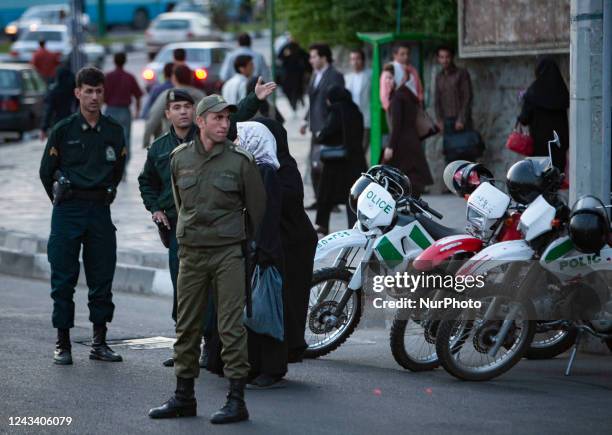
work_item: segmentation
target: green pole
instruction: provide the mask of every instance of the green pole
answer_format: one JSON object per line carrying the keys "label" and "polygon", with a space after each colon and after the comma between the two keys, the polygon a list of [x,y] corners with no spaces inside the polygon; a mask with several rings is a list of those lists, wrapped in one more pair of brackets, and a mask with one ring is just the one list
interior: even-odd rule
{"label": "green pole", "polygon": [[106,10],[106,0],[98,0],[98,21],[97,25],[98,31],[98,36],[101,38],[105,36],[106,34],[106,18],[105,14]]}
{"label": "green pole", "polygon": [[371,96],[370,106],[371,110],[370,149],[370,159],[371,165],[377,164],[381,153],[383,113],[380,97],[380,77],[381,73],[380,44],[377,42],[373,42],[372,69]]}

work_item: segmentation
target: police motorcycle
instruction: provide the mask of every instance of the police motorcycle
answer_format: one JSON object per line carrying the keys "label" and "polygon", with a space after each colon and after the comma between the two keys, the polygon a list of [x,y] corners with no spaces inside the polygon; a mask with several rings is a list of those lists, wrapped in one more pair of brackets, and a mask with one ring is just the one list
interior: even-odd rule
{"label": "police motorcycle", "polygon": [[[453,193],[468,200],[466,209],[467,225],[465,233],[439,239],[417,256],[411,266],[411,272],[432,274],[440,277],[453,274],[461,264],[490,244],[502,241],[513,240],[523,238],[517,228],[523,206],[519,204],[511,204],[511,198],[497,186],[497,182],[490,171],[481,164],[460,160],[449,163],[445,168],[443,177],[446,187]],[[393,357],[400,366],[412,371],[434,370],[439,364],[435,349],[435,337],[440,318],[438,310],[417,307],[413,309],[398,309],[390,331],[390,345]],[[412,299],[425,298],[433,300],[443,300],[447,294],[445,290],[432,288],[411,297]]]}
{"label": "police motorcycle", "polygon": [[[443,367],[452,375],[463,380],[479,381],[491,379],[504,373],[516,364],[525,354],[532,342],[536,332],[555,331],[565,328],[558,322],[538,321],[534,319],[549,318],[545,314],[548,303],[547,294],[550,290],[546,282],[536,281],[542,277],[541,269],[532,267],[540,258],[549,244],[564,234],[570,211],[558,191],[564,177],[553,165],[550,157],[524,158],[509,169],[506,181],[510,197],[518,203],[529,204],[520,217],[518,228],[525,238],[493,244],[479,252],[457,270],[456,276],[484,276],[488,284],[484,288],[466,296],[479,299],[480,303],[477,309],[453,310],[448,312],[438,326],[436,337],[436,352]],[[553,140],[549,142],[549,157],[551,144],[559,145],[559,139],[555,131]]]}
{"label": "police motorcycle", "polygon": [[[486,247],[496,243],[522,239],[523,235],[518,229],[519,219],[526,206],[511,200],[510,196],[501,189],[503,182],[494,179],[492,173],[480,164],[466,161],[455,161],[446,166],[444,173],[444,181],[448,189],[458,196],[467,198],[466,214],[467,220],[466,234],[451,236],[438,240],[420,254],[412,263],[413,273],[428,273],[442,276],[454,274],[462,264]],[[436,332],[439,325],[440,315],[439,310],[417,309],[413,310],[399,309],[393,322],[390,334],[390,345],[393,357],[400,366],[412,371],[434,370],[439,364],[435,348]],[[538,332],[527,352],[526,357],[532,359],[551,358],[569,349],[574,343],[576,330],[541,328],[539,321],[536,327]],[[441,289],[433,289],[433,295],[422,295],[433,300],[443,300],[449,293]]]}
{"label": "police motorcycle", "polygon": [[358,220],[353,228],[332,233],[318,242],[315,258],[315,265],[331,261],[331,265],[315,270],[312,281],[306,323],[305,339],[308,345],[304,354],[305,358],[315,358],[329,353],[338,348],[352,334],[359,322],[362,314],[362,293],[366,283],[363,279],[370,273],[383,276],[405,271],[412,260],[436,240],[462,231],[446,227],[434,221],[432,215],[441,220],[443,215],[432,209],[424,200],[411,196],[410,179],[399,170],[389,165],[378,165],[372,167],[353,184],[349,197],[349,204],[356,213]]}

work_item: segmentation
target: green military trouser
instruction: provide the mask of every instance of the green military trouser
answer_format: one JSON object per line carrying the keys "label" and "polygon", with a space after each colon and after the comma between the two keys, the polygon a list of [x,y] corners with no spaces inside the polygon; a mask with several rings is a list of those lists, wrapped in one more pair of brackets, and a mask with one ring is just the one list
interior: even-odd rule
{"label": "green military trouser", "polygon": [[180,260],[177,291],[178,304],[176,330],[177,339],[174,346],[175,373],[178,378],[194,378],[199,376],[199,363],[200,347],[204,317],[206,313],[209,291],[213,291],[213,300],[217,310],[217,323],[219,334],[223,346],[221,357],[224,363],[224,374],[226,378],[235,379],[247,377],[249,370],[246,330],[243,323],[243,312],[245,304],[245,264],[240,244],[218,247],[192,247],[181,245],[179,251]]}

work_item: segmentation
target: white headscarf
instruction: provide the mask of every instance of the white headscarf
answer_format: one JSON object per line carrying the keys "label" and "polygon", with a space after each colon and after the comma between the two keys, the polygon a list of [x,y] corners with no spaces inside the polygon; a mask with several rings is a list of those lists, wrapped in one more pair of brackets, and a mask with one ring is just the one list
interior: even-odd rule
{"label": "white headscarf", "polygon": [[274,136],[266,126],[258,122],[250,121],[237,123],[238,141],[239,146],[252,153],[257,164],[268,164],[272,166],[277,170],[280,166],[277,156],[277,145]]}

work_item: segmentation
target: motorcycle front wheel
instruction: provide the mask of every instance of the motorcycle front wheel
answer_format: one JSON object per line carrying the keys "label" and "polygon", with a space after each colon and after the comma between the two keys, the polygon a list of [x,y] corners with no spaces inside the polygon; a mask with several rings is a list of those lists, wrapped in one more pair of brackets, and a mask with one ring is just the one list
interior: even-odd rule
{"label": "motorcycle front wheel", "polygon": [[436,335],[436,350],[440,362],[447,372],[460,379],[470,381],[486,381],[499,376],[509,370],[523,357],[535,334],[536,322],[528,319],[533,319],[535,311],[530,301],[520,302],[513,301],[505,304],[500,304],[502,311],[508,312],[515,303],[516,315],[511,321],[511,325],[503,343],[494,355],[489,354],[496,342],[497,336],[503,325],[504,320],[484,320],[483,316],[486,308],[476,313],[468,311],[450,311],[441,322]]}
{"label": "motorcycle front wheel", "polygon": [[[304,353],[304,358],[316,358],[330,353],[342,345],[354,331],[360,320],[362,313],[361,289],[357,290],[352,290],[347,287],[354,273],[346,268],[324,268],[314,272],[309,297],[309,303],[306,321],[305,339],[308,346]],[[336,308],[346,301],[345,305],[339,316],[335,316]]]}

